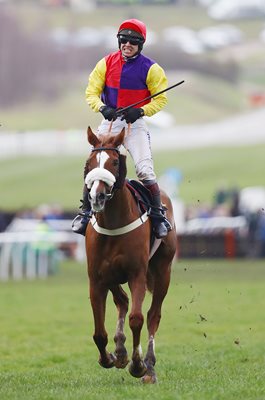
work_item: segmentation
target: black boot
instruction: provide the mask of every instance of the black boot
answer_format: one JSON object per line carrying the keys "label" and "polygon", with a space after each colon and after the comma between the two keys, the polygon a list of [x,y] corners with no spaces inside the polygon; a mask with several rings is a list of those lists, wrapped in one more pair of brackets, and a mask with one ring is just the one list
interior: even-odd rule
{"label": "black boot", "polygon": [[170,223],[167,219],[165,215],[165,210],[166,210],[161,204],[160,192],[158,184],[151,181],[143,182],[144,186],[151,192],[152,196],[151,212],[150,215],[152,222],[153,230],[156,237],[157,238],[163,238],[167,236],[168,232],[172,230],[172,227]]}
{"label": "black boot", "polygon": [[86,229],[92,215],[91,206],[88,197],[88,192],[86,187],[85,185],[83,192],[83,200],[81,200],[82,204],[80,208],[81,210],[78,214],[74,219],[72,223],[72,230],[73,232],[81,234],[85,236],[86,232]]}

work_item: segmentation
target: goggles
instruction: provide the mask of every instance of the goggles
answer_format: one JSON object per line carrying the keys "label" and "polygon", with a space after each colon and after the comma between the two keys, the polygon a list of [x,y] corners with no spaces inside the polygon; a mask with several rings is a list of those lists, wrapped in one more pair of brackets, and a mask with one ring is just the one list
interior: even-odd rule
{"label": "goggles", "polygon": [[118,35],[118,38],[121,44],[126,44],[128,42],[132,45],[141,45],[139,44],[143,43],[143,39],[135,37],[128,36],[122,35]]}

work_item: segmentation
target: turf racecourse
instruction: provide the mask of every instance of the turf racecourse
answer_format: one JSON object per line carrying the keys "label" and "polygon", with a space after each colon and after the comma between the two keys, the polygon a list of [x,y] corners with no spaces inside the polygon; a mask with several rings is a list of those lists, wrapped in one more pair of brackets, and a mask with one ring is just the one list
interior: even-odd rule
{"label": "turf racecourse", "polygon": [[[265,399],[265,348],[264,343],[265,321],[265,261],[240,260],[236,261],[182,260],[174,265],[170,289],[164,304],[161,326],[156,338],[157,372],[159,381],[157,385],[145,386],[138,380],[130,376],[127,370],[104,370],[97,363],[98,354],[92,340],[93,326],[88,294],[85,265],[64,262],[60,267],[60,273],[45,281],[1,283],[0,288],[0,355],[0,398],[4,400],[27,399],[73,399],[88,400],[153,399],[161,400],[180,399],[247,399]],[[116,313],[110,297],[107,309],[107,326],[110,342],[109,349],[113,349],[113,337],[116,320]],[[126,325],[127,347],[131,351],[131,337],[129,329]],[[147,334],[144,328],[142,344],[145,352]],[[146,295],[145,312],[150,302],[150,295]]]}

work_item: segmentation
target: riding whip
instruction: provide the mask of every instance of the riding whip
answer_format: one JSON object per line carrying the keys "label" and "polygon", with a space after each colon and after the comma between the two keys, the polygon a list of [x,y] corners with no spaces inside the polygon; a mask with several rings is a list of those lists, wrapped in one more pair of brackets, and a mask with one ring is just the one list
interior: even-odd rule
{"label": "riding whip", "polygon": [[172,89],[177,86],[182,85],[180,84],[184,83],[184,80],[181,81],[165,89],[158,92],[143,99],[137,102],[123,108],[121,108],[116,111],[116,115],[118,116],[121,115],[127,110],[135,106],[144,102],[145,101],[155,97],[163,93]]}

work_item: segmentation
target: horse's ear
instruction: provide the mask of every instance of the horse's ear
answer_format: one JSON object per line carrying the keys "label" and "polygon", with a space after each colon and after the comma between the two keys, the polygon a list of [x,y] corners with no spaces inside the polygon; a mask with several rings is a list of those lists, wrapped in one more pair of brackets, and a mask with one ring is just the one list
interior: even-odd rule
{"label": "horse's ear", "polygon": [[96,145],[100,143],[99,140],[96,135],[95,135],[90,127],[91,126],[88,126],[87,133],[87,137],[88,141],[91,145],[95,147]]}
{"label": "horse's ear", "polygon": [[125,135],[125,129],[124,126],[120,133],[116,136],[115,135],[114,143],[113,143],[115,147],[119,147],[122,143],[123,144],[124,139]]}

